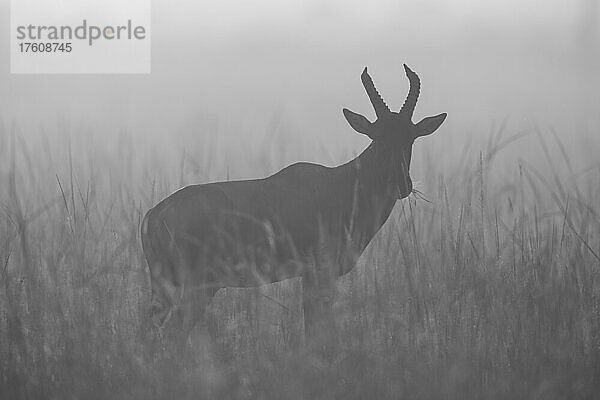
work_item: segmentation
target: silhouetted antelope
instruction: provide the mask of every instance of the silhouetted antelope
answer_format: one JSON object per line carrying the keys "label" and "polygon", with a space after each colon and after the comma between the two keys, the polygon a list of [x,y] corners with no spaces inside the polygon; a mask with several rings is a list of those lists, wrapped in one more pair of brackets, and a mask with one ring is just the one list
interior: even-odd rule
{"label": "silhouetted antelope", "polygon": [[409,170],[413,142],[417,137],[432,134],[446,118],[446,113],[426,118],[414,125],[411,120],[420,90],[419,77],[404,64],[410,84],[408,96],[399,112],[391,112],[378,93],[365,67],[361,79],[378,118],[373,124],[363,116],[344,108],[343,114],[353,129],[371,138],[372,142],[359,156],[345,164],[333,168],[310,163],[296,163],[267,178],[187,186],[163,200],[146,214],[141,227],[142,244],[151,274],[154,321],[162,327],[176,310],[182,331],[187,332],[204,316],[206,306],[219,288],[256,286],[295,277],[303,277],[303,301],[306,335],[314,334],[316,316],[331,309],[331,290],[336,278],[350,271],[365,248],[390,215],[396,200],[407,197],[413,190]]}

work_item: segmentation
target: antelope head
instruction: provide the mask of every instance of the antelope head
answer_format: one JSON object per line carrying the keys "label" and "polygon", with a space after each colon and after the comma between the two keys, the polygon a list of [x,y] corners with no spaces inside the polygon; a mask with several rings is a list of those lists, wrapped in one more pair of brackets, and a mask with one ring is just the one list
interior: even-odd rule
{"label": "antelope head", "polygon": [[397,112],[392,113],[377,91],[366,67],[361,74],[361,80],[375,111],[377,118],[375,122],[371,122],[363,116],[344,108],[343,113],[351,127],[358,132],[366,135],[372,140],[377,164],[383,168],[378,168],[380,175],[376,179],[383,179],[385,186],[401,199],[407,197],[412,191],[412,183],[409,171],[413,144],[416,138],[428,135],[436,131],[448,115],[444,113],[434,116],[425,118],[416,124],[411,121],[420,91],[420,79],[405,63],[404,68],[410,84],[409,92],[401,109]]}

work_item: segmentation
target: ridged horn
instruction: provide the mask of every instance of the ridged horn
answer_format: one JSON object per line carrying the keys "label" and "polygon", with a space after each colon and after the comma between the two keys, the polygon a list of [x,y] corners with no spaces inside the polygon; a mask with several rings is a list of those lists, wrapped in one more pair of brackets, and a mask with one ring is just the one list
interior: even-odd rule
{"label": "ridged horn", "polygon": [[361,80],[371,102],[374,108],[376,114],[378,118],[391,112],[377,91],[373,82],[373,81],[367,71],[367,67],[365,67],[361,75]]}
{"label": "ridged horn", "polygon": [[410,69],[406,64],[403,64],[407,76],[409,80],[410,85],[409,92],[403,105],[399,113],[403,114],[407,114],[411,119],[419,96],[420,90],[420,80],[417,74]]}

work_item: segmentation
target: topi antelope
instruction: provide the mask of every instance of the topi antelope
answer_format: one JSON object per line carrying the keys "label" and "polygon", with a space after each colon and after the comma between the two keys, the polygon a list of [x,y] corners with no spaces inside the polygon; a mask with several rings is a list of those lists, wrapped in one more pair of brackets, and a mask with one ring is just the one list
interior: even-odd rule
{"label": "topi antelope", "polygon": [[410,84],[408,96],[399,112],[392,112],[380,96],[366,68],[361,75],[362,82],[378,118],[374,123],[346,108],[342,111],[352,129],[367,136],[373,141],[358,157],[340,166],[330,167],[309,163],[295,163],[264,179],[210,183],[184,187],[160,202],[145,215],[141,229],[142,245],[151,275],[152,295],[152,321],[161,328],[170,320],[175,320],[180,333],[187,334],[195,324],[203,320],[206,307],[218,289],[226,287],[250,287],[297,277],[303,277],[303,299],[305,338],[319,332],[318,318],[331,311],[332,289],[336,279],[352,269],[360,255],[389,216],[397,200],[407,197],[413,190],[409,170],[414,139],[433,133],[445,121],[446,113],[426,118],[415,124],[411,121],[420,91],[420,80],[415,72],[403,65]]}

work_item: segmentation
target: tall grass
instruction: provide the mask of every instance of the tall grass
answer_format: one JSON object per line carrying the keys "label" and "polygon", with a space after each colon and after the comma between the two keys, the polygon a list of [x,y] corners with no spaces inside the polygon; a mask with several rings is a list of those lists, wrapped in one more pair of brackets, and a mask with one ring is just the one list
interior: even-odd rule
{"label": "tall grass", "polygon": [[[138,238],[141,216],[158,200],[182,184],[229,178],[232,169],[261,176],[298,157],[279,139],[281,124],[273,124],[260,152],[248,157],[243,145],[228,154],[205,131],[220,129],[211,119],[198,129],[205,135],[174,137],[155,147],[126,131],[109,138],[64,123],[54,132],[20,132],[18,125],[0,127],[0,372],[0,398],[409,398],[413,399],[456,398],[594,398],[600,387],[600,170],[592,159],[585,170],[576,150],[564,146],[557,135],[539,129],[512,135],[504,124],[490,133],[487,145],[475,146],[442,165],[438,154],[424,152],[413,157],[421,194],[400,202],[355,269],[339,281],[335,306],[340,345],[333,360],[324,360],[302,340],[301,281],[293,280],[255,289],[224,289],[217,294],[210,313],[219,336],[216,342],[195,334],[183,356],[158,348],[148,340],[149,279]],[[525,138],[534,141],[537,155],[525,158],[505,156],[511,146],[517,146]],[[324,160],[333,157],[320,151]]]}

